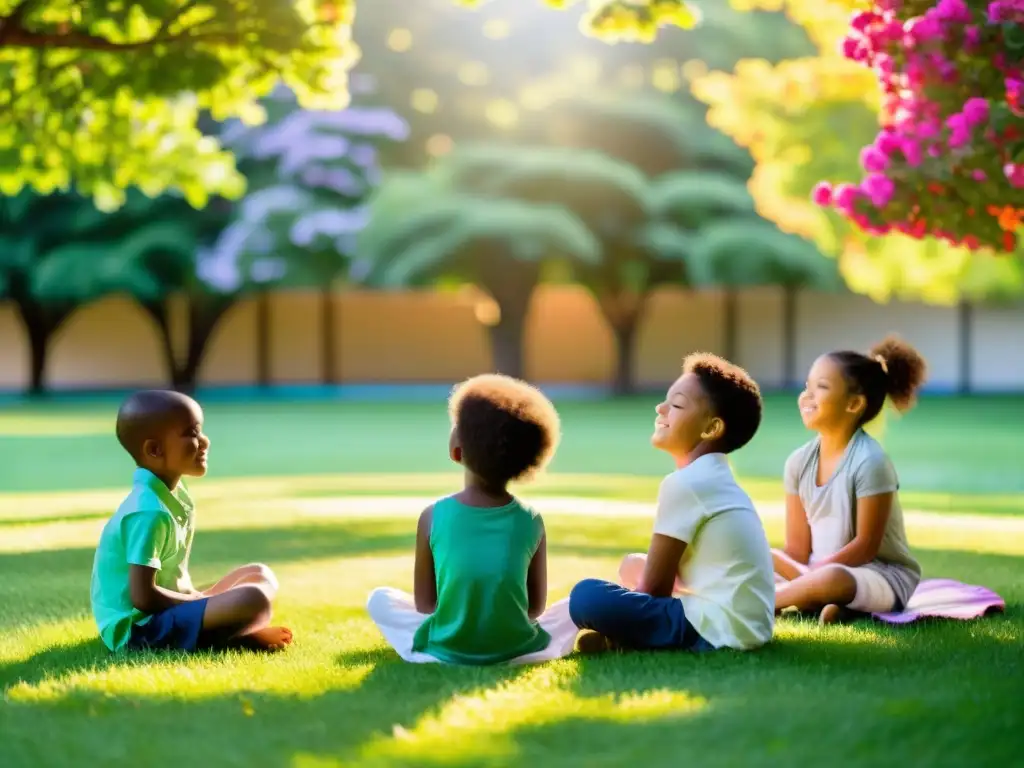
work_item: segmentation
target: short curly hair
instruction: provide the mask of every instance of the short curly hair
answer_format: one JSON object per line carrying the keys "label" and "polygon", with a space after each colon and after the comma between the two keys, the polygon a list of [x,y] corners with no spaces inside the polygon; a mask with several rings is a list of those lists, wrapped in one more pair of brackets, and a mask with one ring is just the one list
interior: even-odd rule
{"label": "short curly hair", "polygon": [[757,432],[762,419],[763,405],[759,387],[746,370],[718,356],[707,353],[692,353],[685,358],[683,364],[683,374],[689,373],[696,376],[716,415],[724,422],[725,431],[723,436],[715,447],[722,452],[728,454],[745,446]]}
{"label": "short curly hair", "polygon": [[471,471],[487,482],[499,484],[530,479],[545,467],[554,454],[560,439],[560,420],[554,405],[536,388],[523,381],[500,374],[486,374],[473,377],[455,387],[449,401],[449,414],[454,432],[462,451],[462,462]]}

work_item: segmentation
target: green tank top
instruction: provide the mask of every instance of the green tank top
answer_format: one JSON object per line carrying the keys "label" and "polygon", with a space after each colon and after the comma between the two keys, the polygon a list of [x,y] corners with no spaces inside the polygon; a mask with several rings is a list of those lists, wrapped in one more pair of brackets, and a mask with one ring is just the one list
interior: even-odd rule
{"label": "green tank top", "polygon": [[528,617],[527,572],[542,537],[543,527],[541,517],[515,500],[504,506],[495,508],[469,507],[450,497],[434,503],[430,538],[437,588],[437,608],[415,633],[413,649],[452,664],[481,665],[498,663],[545,648],[550,640],[549,635]]}

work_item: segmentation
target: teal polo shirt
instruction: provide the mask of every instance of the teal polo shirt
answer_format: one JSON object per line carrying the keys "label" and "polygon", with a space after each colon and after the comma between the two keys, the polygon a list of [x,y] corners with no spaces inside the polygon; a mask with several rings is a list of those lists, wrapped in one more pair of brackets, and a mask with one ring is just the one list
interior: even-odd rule
{"label": "teal polo shirt", "polygon": [[146,623],[150,617],[132,606],[129,588],[129,569],[132,564],[157,569],[156,584],[165,589],[186,593],[193,589],[188,572],[188,559],[194,535],[194,505],[185,485],[181,481],[173,492],[150,470],[139,468],[134,472],[132,490],[103,528],[94,560],[91,582],[91,602],[93,615],[104,643],[111,651],[118,651],[128,643],[133,625]]}

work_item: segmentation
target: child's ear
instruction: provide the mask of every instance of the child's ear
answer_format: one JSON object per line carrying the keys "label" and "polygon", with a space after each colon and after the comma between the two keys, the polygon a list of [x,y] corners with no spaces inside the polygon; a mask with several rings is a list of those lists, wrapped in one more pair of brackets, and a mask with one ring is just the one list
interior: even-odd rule
{"label": "child's ear", "polygon": [[855,394],[848,401],[846,411],[856,415],[861,413],[866,406],[866,399],[864,395],[860,394]]}
{"label": "child's ear", "polygon": [[725,432],[725,425],[723,420],[718,417],[713,417],[701,435],[702,440],[715,441],[721,439]]}
{"label": "child's ear", "polygon": [[146,439],[143,444],[142,454],[148,458],[157,459],[162,457],[163,453],[162,446],[160,442],[154,439]]}
{"label": "child's ear", "polygon": [[453,428],[450,433],[449,444],[449,454],[452,461],[459,464],[462,464],[462,451],[455,428]]}

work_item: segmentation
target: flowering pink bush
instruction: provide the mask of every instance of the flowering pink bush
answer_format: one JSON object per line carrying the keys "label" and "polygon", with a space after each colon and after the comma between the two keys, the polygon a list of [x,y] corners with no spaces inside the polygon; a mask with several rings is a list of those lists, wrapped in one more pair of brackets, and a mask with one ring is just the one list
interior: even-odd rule
{"label": "flowering pink bush", "polygon": [[871,234],[899,231],[918,238],[933,236],[974,249],[985,247],[1014,252],[1024,216],[1024,0],[875,0],[871,9],[853,14],[848,35],[841,43],[843,55],[874,69],[883,92],[882,126],[873,144],[862,149],[860,160],[866,175],[859,185],[820,183],[813,192],[816,204],[833,207]]}

